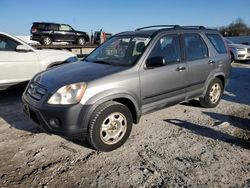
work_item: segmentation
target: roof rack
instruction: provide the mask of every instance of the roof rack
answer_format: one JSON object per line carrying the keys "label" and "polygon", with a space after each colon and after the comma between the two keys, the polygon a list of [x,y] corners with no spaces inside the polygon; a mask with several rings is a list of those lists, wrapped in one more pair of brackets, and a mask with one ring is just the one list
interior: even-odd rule
{"label": "roof rack", "polygon": [[179,29],[183,28],[190,29],[207,29],[203,26],[187,26],[173,25],[152,25],[154,26],[149,26],[136,29],[135,31],[139,31],[145,29],[153,28],[157,27],[168,28],[178,29],[179,27]]}
{"label": "roof rack", "polygon": [[203,26],[182,26],[180,27],[184,28],[197,29],[207,29]]}
{"label": "roof rack", "polygon": [[152,25],[154,26],[150,26],[139,28],[138,28],[134,31],[140,31],[140,30],[152,28],[159,27],[173,28],[176,29],[174,28],[178,28],[181,26],[177,25]]}

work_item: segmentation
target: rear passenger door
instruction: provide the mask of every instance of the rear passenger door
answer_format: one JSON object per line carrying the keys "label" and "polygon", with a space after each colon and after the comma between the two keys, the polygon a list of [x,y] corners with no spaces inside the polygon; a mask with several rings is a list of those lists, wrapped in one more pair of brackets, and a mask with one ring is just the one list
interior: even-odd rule
{"label": "rear passenger door", "polygon": [[52,33],[52,37],[54,41],[56,41],[60,40],[61,36],[61,34],[59,30],[59,24],[46,24],[46,29],[51,35]]}
{"label": "rear passenger door", "polygon": [[209,56],[209,53],[208,48],[206,44],[200,34],[196,33],[187,33],[182,35],[183,43],[185,54],[185,59],[187,64],[188,70],[188,74],[187,79],[188,83],[187,94],[187,98],[191,98],[201,94],[202,93],[204,89],[204,85],[208,76],[212,70],[216,68],[215,63]]}
{"label": "rear passenger door", "polygon": [[231,69],[230,66],[227,65],[231,63],[231,57],[229,52],[228,52],[224,42],[221,35],[218,33],[206,33],[206,35],[209,41],[212,45],[214,49],[215,49],[213,53],[214,55],[214,57],[213,57],[216,63],[218,69],[226,71],[224,70],[230,71],[227,69]]}
{"label": "rear passenger door", "polygon": [[168,34],[160,37],[153,42],[153,46],[148,56],[146,61],[147,61],[151,58],[156,58],[163,57],[165,60],[165,66],[155,67],[147,67],[146,62],[140,71],[141,92],[142,108],[142,112],[145,113],[152,110],[157,109],[176,103],[185,99],[185,95],[187,83],[187,70],[186,63],[182,61],[182,56],[180,44],[180,39],[178,34]]}

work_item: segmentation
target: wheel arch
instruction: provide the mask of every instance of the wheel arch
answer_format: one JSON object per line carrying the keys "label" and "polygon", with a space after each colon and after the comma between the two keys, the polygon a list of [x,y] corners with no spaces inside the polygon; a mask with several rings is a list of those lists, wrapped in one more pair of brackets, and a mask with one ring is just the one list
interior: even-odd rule
{"label": "wheel arch", "polygon": [[223,87],[224,90],[225,86],[225,77],[221,74],[218,75],[214,77],[217,78],[221,80]]}
{"label": "wheel arch", "polygon": [[130,111],[133,118],[133,123],[136,124],[139,122],[141,115],[141,111],[139,107],[138,102],[131,95],[122,93],[124,94],[115,94],[107,96],[108,97],[101,98],[97,100],[96,99],[88,101],[87,103],[89,103],[93,104],[91,108],[89,109],[87,114],[85,115],[86,119],[85,120],[85,124],[88,124],[89,121],[93,112],[94,112],[97,107],[104,103],[109,101],[113,101],[118,102],[128,107],[129,111]]}
{"label": "wheel arch", "polygon": [[139,118],[137,112],[137,110],[134,103],[129,99],[125,97],[121,97],[123,98],[116,98],[111,101],[115,101],[118,102],[126,106],[129,110],[130,111],[133,118],[133,123],[137,124],[139,122]]}
{"label": "wheel arch", "polygon": [[40,44],[45,37],[49,37],[53,40],[51,41],[54,42],[54,37],[53,39],[52,35],[48,34],[43,34],[41,37]]}
{"label": "wheel arch", "polygon": [[224,74],[220,72],[221,73],[212,74],[214,75],[209,76],[205,84],[205,87],[203,93],[201,97],[204,97],[206,93],[208,87],[212,80],[216,78],[220,79],[222,83],[223,87],[224,90],[225,88],[225,75]]}

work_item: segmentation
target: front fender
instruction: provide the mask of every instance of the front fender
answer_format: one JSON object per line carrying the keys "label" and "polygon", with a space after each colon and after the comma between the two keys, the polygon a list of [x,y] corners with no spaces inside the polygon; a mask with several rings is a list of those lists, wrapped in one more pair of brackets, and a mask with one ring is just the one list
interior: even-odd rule
{"label": "front fender", "polygon": [[[136,114],[136,122],[138,122],[140,118],[141,114],[139,99],[134,94],[122,91],[118,89],[117,90],[111,89],[113,90],[109,90],[101,92],[93,96],[89,99],[85,101],[83,100],[80,102],[85,106],[86,106],[90,107],[87,112],[88,113],[84,115],[85,119],[85,123],[83,124],[88,124],[89,120],[90,120],[91,116],[94,111],[99,105],[104,103],[108,101],[120,99],[124,98],[131,101],[133,104],[135,108]],[[112,91],[112,95],[111,93]]]}
{"label": "front fender", "polygon": [[46,69],[55,65],[62,64],[60,63],[67,62],[73,62],[79,60],[75,57],[77,56],[62,55],[60,54],[56,54],[54,55],[50,55],[46,57],[41,59],[40,63],[41,63],[42,70],[46,70]]}

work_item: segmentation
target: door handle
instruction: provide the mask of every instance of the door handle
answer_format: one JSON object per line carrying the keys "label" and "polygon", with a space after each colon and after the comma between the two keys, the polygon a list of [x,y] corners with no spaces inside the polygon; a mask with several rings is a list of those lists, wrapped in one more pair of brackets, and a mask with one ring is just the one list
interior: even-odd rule
{"label": "door handle", "polygon": [[177,71],[181,71],[186,70],[186,67],[182,66],[178,66],[177,69]]}
{"label": "door handle", "polygon": [[209,64],[212,65],[210,64],[215,64],[216,62],[212,60],[209,60]]}

